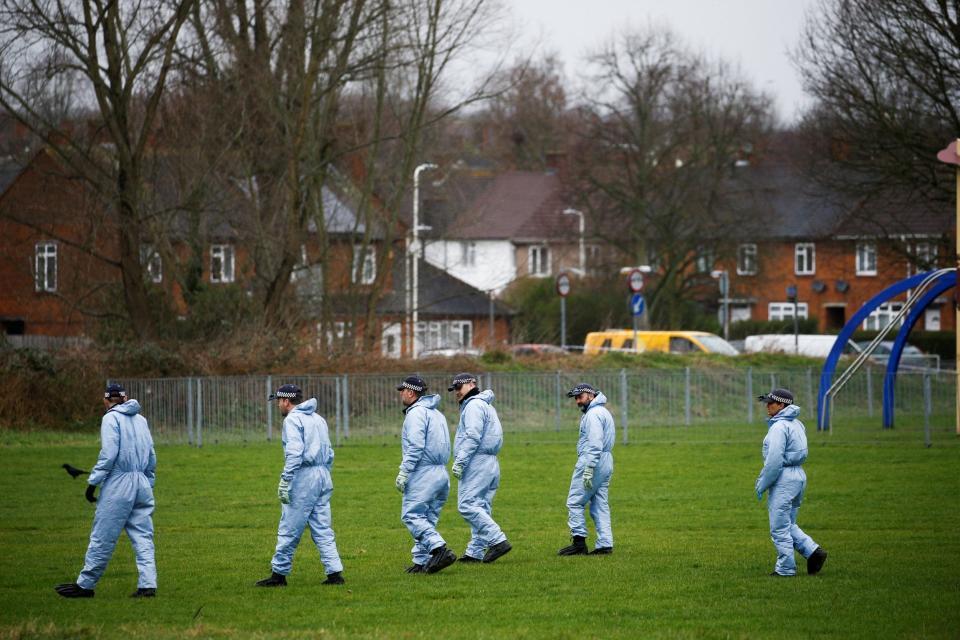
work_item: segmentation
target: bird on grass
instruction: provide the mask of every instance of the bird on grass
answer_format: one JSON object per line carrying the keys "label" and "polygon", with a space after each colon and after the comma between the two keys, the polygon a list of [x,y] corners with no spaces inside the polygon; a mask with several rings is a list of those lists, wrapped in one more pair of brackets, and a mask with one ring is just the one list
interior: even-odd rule
{"label": "bird on grass", "polygon": [[80,475],[90,473],[87,471],[85,471],[72,466],[70,464],[64,463],[62,467],[72,478],[76,479]]}

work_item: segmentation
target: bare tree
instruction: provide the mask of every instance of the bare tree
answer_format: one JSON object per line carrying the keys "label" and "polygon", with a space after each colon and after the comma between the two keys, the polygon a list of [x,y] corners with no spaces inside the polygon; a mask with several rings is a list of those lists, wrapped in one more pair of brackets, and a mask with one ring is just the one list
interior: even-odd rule
{"label": "bare tree", "polygon": [[806,90],[816,101],[801,126],[814,142],[814,176],[835,192],[865,200],[906,203],[921,201],[948,202],[953,198],[952,172],[935,160],[936,152],[960,133],[960,0],[822,0],[817,10],[809,15],[796,59]]}
{"label": "bare tree", "polygon": [[647,293],[654,324],[677,326],[689,312],[690,301],[712,284],[709,277],[713,261],[726,253],[732,233],[745,214],[729,203],[731,170],[744,149],[766,133],[771,124],[770,100],[756,92],[730,66],[685,51],[668,30],[649,29],[626,34],[594,56],[586,106],[581,110],[583,136],[574,155],[576,184],[572,196],[589,212],[590,232],[608,243],[633,264],[649,263],[656,267],[658,276]]}
{"label": "bare tree", "polygon": [[[151,309],[140,254],[142,224],[153,214],[145,204],[147,187],[144,175],[155,151],[151,143],[172,65],[173,52],[195,0],[156,0],[149,2],[86,0],[0,0],[0,106],[33,132],[48,147],[71,175],[81,178],[111,212],[113,224],[104,228],[112,235],[106,244],[86,243],[82,250],[121,271],[125,308],[131,327],[142,338],[156,335],[156,316]],[[31,220],[16,220],[30,226]]]}

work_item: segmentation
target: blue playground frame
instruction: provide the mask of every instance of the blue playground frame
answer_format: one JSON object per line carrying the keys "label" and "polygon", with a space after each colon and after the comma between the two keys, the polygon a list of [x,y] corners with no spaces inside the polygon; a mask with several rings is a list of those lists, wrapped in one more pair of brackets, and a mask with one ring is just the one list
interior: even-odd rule
{"label": "blue playground frame", "polygon": [[[829,408],[825,402],[825,397],[832,383],[836,368],[845,346],[863,321],[880,305],[919,285],[934,272],[925,272],[907,278],[885,289],[866,302],[846,324],[838,336],[824,364],[821,374],[817,406],[817,430],[824,430],[829,422]],[[936,279],[931,288],[910,310],[894,341],[894,345],[889,358],[883,388],[883,428],[894,428],[894,393],[896,374],[907,337],[925,310],[939,295],[956,286],[958,273],[954,270],[944,273]]]}

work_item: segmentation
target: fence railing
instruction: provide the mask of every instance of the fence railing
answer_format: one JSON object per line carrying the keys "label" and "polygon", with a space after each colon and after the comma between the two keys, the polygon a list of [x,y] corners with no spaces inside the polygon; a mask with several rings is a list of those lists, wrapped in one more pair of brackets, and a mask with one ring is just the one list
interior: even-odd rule
{"label": "fence railing", "polygon": [[[666,370],[637,369],[539,372],[493,372],[480,374],[480,387],[494,390],[495,402],[505,432],[535,435],[538,442],[562,433],[565,440],[578,427],[579,415],[572,401],[565,392],[580,381],[588,381],[606,395],[624,444],[639,439],[644,429],[705,424],[760,423],[767,417],[756,396],[775,387],[786,387],[793,392],[810,432],[816,428],[815,409],[819,370],[814,368],[768,370],[756,369],[687,368]],[[399,439],[402,407],[395,388],[401,376],[374,374],[348,374],[340,375],[280,375],[229,377],[203,377],[117,380],[125,385],[130,397],[139,399],[157,442],[200,445],[278,439],[282,416],[266,396],[282,383],[295,383],[303,389],[305,398],[315,397],[337,443]],[[956,373],[951,371],[901,372],[897,378],[895,404],[899,427],[922,428],[925,424],[940,428],[952,427],[956,397]],[[884,371],[867,367],[853,378],[834,403],[834,429],[843,429],[846,423],[879,429]],[[441,408],[453,428],[458,419],[458,406],[452,394],[446,392],[452,373],[424,373],[430,392],[442,394]]]}

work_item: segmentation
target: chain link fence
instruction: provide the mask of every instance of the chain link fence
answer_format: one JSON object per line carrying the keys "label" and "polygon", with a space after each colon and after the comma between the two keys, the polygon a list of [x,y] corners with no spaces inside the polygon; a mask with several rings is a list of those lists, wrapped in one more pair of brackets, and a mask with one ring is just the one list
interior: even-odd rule
{"label": "chain link fence", "polygon": [[[590,382],[606,395],[623,443],[637,442],[664,430],[701,425],[755,425],[767,419],[764,406],[755,400],[758,394],[783,386],[793,391],[809,433],[816,429],[816,396],[821,371],[813,368],[766,370],[751,368],[688,368],[664,370],[639,369],[539,372],[491,372],[480,374],[480,387],[492,389],[504,431],[531,442],[568,441],[578,428],[579,414],[565,392],[580,381]],[[295,383],[303,389],[305,398],[315,397],[337,445],[355,442],[398,441],[403,417],[396,387],[402,375],[351,374],[135,379],[119,380],[141,404],[157,442],[202,445],[279,439],[282,415],[266,397],[282,383]],[[955,419],[957,373],[950,371],[900,372],[895,385],[896,428],[916,430],[929,440],[931,433],[952,433]],[[852,378],[833,402],[833,430],[881,431],[883,370],[867,367]],[[458,420],[458,406],[452,393],[446,392],[452,373],[424,373],[430,392],[441,394],[441,408],[453,428]],[[756,429],[744,431],[755,438]]]}

